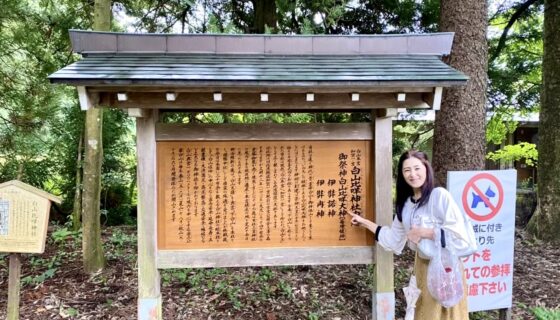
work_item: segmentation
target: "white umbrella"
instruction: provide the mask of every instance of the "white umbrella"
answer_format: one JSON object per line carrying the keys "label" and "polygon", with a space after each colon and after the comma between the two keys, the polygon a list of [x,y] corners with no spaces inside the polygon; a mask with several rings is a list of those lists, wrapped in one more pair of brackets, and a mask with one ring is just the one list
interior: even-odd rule
{"label": "white umbrella", "polygon": [[404,287],[403,290],[405,297],[407,305],[405,320],[414,320],[415,309],[416,303],[420,295],[421,291],[417,286],[416,277],[412,274],[408,286]]}

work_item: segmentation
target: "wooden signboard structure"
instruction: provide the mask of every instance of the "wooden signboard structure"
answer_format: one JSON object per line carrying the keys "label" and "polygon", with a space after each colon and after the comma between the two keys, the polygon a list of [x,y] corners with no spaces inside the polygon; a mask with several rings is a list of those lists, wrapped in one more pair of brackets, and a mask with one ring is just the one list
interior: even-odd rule
{"label": "wooden signboard structure", "polygon": [[20,253],[44,253],[51,202],[60,203],[60,198],[17,180],[13,180],[0,184],[0,252],[10,253],[9,268],[8,303],[7,319],[12,320],[19,318],[19,306],[21,263]]}
{"label": "wooden signboard structure", "polygon": [[[83,55],[83,59],[50,75],[51,82],[77,86],[82,109],[109,107],[127,109],[130,116],[136,116],[139,196],[138,203],[139,319],[161,319],[160,268],[345,264],[375,264],[372,314],[374,319],[394,319],[393,254],[377,249],[371,234],[351,226],[348,212],[361,214],[383,225],[391,224],[393,214],[391,194],[392,168],[392,118],[398,108],[439,108],[443,87],[465,84],[467,77],[443,63],[440,58],[450,52],[453,34],[357,36],[193,35],[136,34],[71,31],[73,50]],[[370,112],[371,123],[319,124],[176,124],[162,122],[162,113],[169,112]]]}

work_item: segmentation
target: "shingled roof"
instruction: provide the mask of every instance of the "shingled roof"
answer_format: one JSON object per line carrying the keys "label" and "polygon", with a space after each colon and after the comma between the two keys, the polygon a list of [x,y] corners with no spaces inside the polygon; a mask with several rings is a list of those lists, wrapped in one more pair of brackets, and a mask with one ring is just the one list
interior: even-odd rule
{"label": "shingled roof", "polygon": [[453,33],[443,33],[424,35],[317,36],[229,35],[128,34],[78,31],[71,31],[73,50],[83,55],[83,59],[60,70],[50,76],[51,82],[78,85],[156,85],[193,86],[204,84],[231,86],[245,86],[249,85],[264,86],[276,85],[283,86],[327,86],[344,84],[348,86],[447,86],[464,84],[468,79],[465,75],[442,62],[440,57],[450,52]]}

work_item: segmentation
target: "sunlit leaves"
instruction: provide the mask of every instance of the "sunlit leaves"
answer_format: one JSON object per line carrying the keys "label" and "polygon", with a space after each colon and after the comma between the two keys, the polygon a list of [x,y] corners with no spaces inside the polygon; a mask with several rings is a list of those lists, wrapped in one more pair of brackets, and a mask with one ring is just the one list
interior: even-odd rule
{"label": "sunlit leaves", "polygon": [[525,142],[521,142],[514,145],[507,145],[500,149],[494,152],[490,152],[487,156],[488,159],[498,162],[499,161],[510,162],[523,160],[529,166],[535,166],[538,159],[538,154],[537,150],[536,145],[531,143]]}

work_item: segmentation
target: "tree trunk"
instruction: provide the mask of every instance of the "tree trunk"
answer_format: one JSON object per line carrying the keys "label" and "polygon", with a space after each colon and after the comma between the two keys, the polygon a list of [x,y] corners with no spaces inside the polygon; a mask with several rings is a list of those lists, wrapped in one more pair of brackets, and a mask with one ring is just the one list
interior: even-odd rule
{"label": "tree trunk", "polygon": [[540,115],[538,132],[539,136],[538,147],[538,207],[529,224],[529,230],[538,237],[542,239],[560,241],[560,235],[560,105],[560,33],[558,29],[560,22],[560,0],[545,0],[543,40],[544,38],[544,49],[542,69],[543,81],[543,88],[541,99]]}
{"label": "tree trunk", "polygon": [[72,220],[72,229],[77,232],[81,227],[82,198],[82,158],[83,138],[83,134],[80,134],[78,148],[77,156],[76,177],[75,185],[76,187],[71,220]]}
{"label": "tree trunk", "polygon": [[[85,130],[84,182],[83,199],[82,198],[83,211],[83,239],[82,243],[84,270],[87,273],[94,273],[103,269],[105,261],[101,241],[100,216],[101,167],[103,157],[102,136],[103,110],[99,108],[92,108],[86,111]],[[94,11],[94,25],[93,29],[97,31],[109,31],[111,18],[111,0],[95,0]]]}
{"label": "tree trunk", "polygon": [[253,32],[260,34],[265,33],[267,27],[275,33],[277,28],[276,24],[277,24],[276,2],[273,0],[253,0],[254,9],[254,13],[255,21],[253,28]]}
{"label": "tree trunk", "polygon": [[488,53],[486,36],[487,28],[487,5],[485,0],[441,0],[441,12],[440,29],[444,32],[455,32],[452,52],[447,61],[451,66],[463,72],[470,78],[466,86],[445,89],[440,110],[436,116],[434,135],[434,144],[433,163],[436,181],[440,185],[445,186],[447,170],[475,170],[484,168],[485,160],[485,106],[487,82],[487,65]]}

